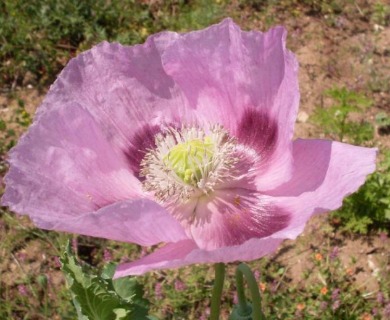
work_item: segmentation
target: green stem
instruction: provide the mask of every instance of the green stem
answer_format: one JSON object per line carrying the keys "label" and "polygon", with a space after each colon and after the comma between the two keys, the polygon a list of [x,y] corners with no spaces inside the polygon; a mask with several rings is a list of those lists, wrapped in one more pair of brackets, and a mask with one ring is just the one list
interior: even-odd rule
{"label": "green stem", "polygon": [[223,263],[216,263],[215,266],[215,280],[212,295],[211,303],[211,307],[210,320],[219,320],[221,298],[223,287],[225,275],[225,264]]}
{"label": "green stem", "polygon": [[246,300],[244,285],[243,278],[243,274],[237,267],[236,274],[236,281],[237,293],[239,309],[239,314],[244,316],[245,315],[250,314],[252,309],[251,308],[247,303],[247,298]]}
{"label": "green stem", "polygon": [[261,298],[257,282],[252,272],[249,267],[245,264],[240,264],[236,271],[236,277],[237,291],[239,303],[239,312],[241,315],[245,315],[251,312],[251,307],[248,305],[245,297],[243,281],[243,276],[245,276],[247,282],[251,293],[252,301],[252,308],[253,308],[252,312],[253,320],[265,320],[265,317],[261,309]]}

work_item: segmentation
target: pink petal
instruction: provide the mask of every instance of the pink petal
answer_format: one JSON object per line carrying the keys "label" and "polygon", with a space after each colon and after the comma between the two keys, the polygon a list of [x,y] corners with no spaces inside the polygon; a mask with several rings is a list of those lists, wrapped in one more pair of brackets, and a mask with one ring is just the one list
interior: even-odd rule
{"label": "pink petal", "polygon": [[[170,75],[183,91],[189,101],[190,106],[196,110],[199,121],[207,123],[220,123],[230,130],[233,135],[237,134],[240,141],[261,150],[261,157],[265,159],[260,167],[258,186],[261,190],[274,187],[288,180],[291,174],[291,141],[299,99],[297,75],[297,63],[294,57],[285,47],[286,31],[280,27],[272,29],[266,33],[241,31],[229,18],[220,23],[200,31],[192,32],[183,35],[167,48],[162,57],[164,70]],[[247,131],[258,132],[259,123],[264,129],[258,139],[247,138]]]}
{"label": "pink petal", "polygon": [[322,140],[296,140],[294,144],[293,152],[294,158],[294,171],[293,178],[287,183],[267,193],[275,198],[275,204],[284,208],[293,214],[288,227],[274,234],[273,237],[294,238],[302,232],[306,222],[312,214],[338,209],[342,204],[343,198],[357,190],[364,182],[367,176],[375,170],[375,162],[377,149],[359,147],[337,142]]}
{"label": "pink petal", "polygon": [[104,42],[81,54],[70,61],[51,88],[37,114],[38,120],[41,115],[54,109],[62,109],[69,103],[78,103],[80,108],[87,110],[98,124],[106,138],[113,147],[126,154],[131,153],[131,148],[138,148],[132,144],[145,126],[163,125],[178,122],[182,117],[190,115],[185,108],[185,98],[175,83],[163,70],[161,62],[161,53],[179,36],[174,33],[166,32],[150,37],[144,45],[130,46],[123,46],[117,43],[112,44]]}
{"label": "pink petal", "polygon": [[291,219],[286,227],[267,237],[259,239],[253,238],[238,246],[224,247],[210,251],[197,248],[195,241],[188,240],[168,245],[146,257],[131,263],[119,266],[115,277],[120,277],[132,274],[140,274],[157,269],[173,268],[198,263],[209,263],[254,260],[274,251],[284,238],[294,238],[302,232],[306,222],[312,214],[336,209],[341,206],[343,197],[357,190],[364,182],[367,175],[375,170],[376,149],[362,148],[341,143],[322,140],[299,140],[294,143],[293,153],[294,157],[294,175],[291,181],[268,193],[268,199],[273,205],[282,207],[291,214]]}
{"label": "pink petal", "polygon": [[78,216],[82,213],[89,212],[120,200],[136,198],[142,195],[141,184],[131,173],[128,162],[125,155],[116,152],[101,131],[99,126],[84,108],[77,104],[71,102],[61,107],[42,114],[11,152],[9,160],[11,167],[5,178],[7,186],[1,202],[19,213],[39,217],[50,216],[50,219]]}
{"label": "pink petal", "polygon": [[151,254],[133,262],[119,265],[114,276],[116,278],[132,275],[138,275],[143,274],[149,271],[161,269],[176,268],[198,263],[213,263],[222,262],[227,263],[237,261],[249,261],[257,259],[275,251],[281,242],[281,239],[264,238],[262,239],[252,239],[239,246],[225,247],[210,251],[199,249],[193,241],[189,240],[181,241],[173,244],[169,244],[157,250]]}
{"label": "pink petal", "polygon": [[217,190],[211,195],[206,198],[200,198],[197,203],[193,221],[190,221],[189,232],[196,243],[201,249],[212,250],[218,248],[239,245],[252,238],[264,238],[288,226],[290,218],[290,214],[274,206],[263,197],[257,193],[246,189],[236,189],[229,189]]}
{"label": "pink petal", "polygon": [[150,200],[142,199],[116,202],[116,203],[102,208],[94,212],[85,213],[78,217],[50,221],[50,217],[42,217],[43,220],[39,220],[41,217],[36,218],[35,221],[40,228],[69,232],[127,242],[148,246],[164,242],[176,242],[187,238],[183,228],[166,210],[156,203]]}

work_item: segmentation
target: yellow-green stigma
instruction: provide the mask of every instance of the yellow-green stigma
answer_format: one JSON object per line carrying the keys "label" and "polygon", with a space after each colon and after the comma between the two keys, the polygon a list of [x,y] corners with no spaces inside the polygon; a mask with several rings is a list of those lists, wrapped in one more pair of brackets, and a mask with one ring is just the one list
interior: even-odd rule
{"label": "yellow-green stigma", "polygon": [[176,175],[186,183],[194,185],[200,180],[206,167],[212,160],[215,146],[210,137],[207,136],[202,139],[194,139],[180,143],[171,148],[168,154],[163,159],[167,166],[169,166],[176,174]]}

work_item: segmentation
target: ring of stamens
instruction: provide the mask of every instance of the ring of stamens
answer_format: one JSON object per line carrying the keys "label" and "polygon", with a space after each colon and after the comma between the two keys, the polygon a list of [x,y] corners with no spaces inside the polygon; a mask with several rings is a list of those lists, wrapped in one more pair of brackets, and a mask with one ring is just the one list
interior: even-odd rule
{"label": "ring of stamens", "polygon": [[207,134],[203,129],[195,127],[184,127],[179,130],[172,128],[167,129],[164,133],[160,133],[156,135],[155,140],[156,147],[148,151],[141,163],[141,168],[140,175],[145,177],[143,185],[145,190],[154,194],[157,199],[163,202],[169,200],[175,202],[179,201],[183,202],[193,197],[210,194],[218,183],[230,178],[232,170],[238,160],[234,155],[236,143],[221,126],[217,125],[209,128]]}

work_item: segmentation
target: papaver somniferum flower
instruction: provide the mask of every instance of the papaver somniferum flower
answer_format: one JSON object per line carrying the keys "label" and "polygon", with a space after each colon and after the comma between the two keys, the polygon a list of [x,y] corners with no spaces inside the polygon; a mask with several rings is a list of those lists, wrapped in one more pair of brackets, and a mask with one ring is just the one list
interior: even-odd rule
{"label": "papaver somniferum flower", "polygon": [[241,31],[229,18],[220,23],[203,30],[183,34],[164,32],[149,37],[144,45],[128,46],[104,42],[72,59],[50,89],[29,130],[9,154],[10,169],[5,179],[6,187],[2,202],[17,213],[29,215],[39,228],[78,233],[148,246],[163,243],[156,251],[138,260],[118,267],[116,277],[142,273],[155,269],[171,268],[197,263],[244,261],[256,259],[274,251],[283,239],[298,237],[311,215],[341,207],[343,197],[355,191],[375,168],[376,150],[325,140],[292,140],[299,99],[297,58],[285,48],[286,30],[279,26],[265,33]]}

